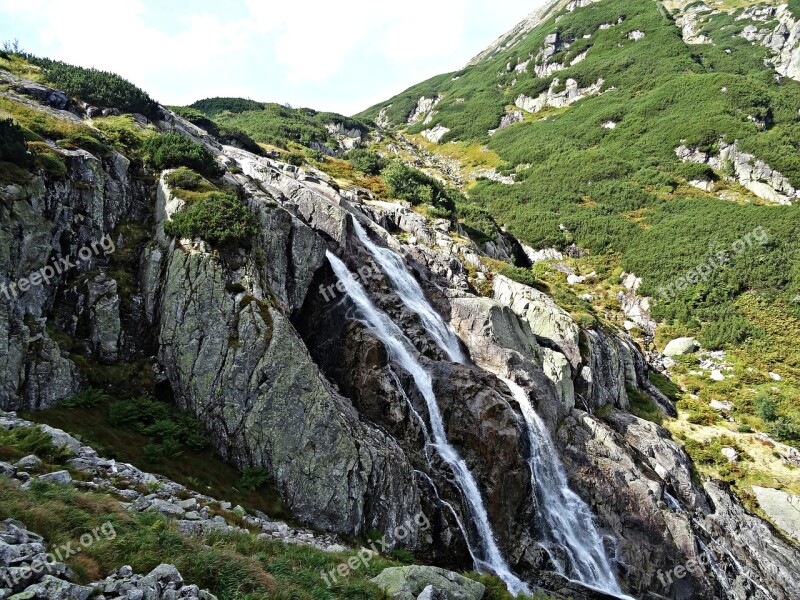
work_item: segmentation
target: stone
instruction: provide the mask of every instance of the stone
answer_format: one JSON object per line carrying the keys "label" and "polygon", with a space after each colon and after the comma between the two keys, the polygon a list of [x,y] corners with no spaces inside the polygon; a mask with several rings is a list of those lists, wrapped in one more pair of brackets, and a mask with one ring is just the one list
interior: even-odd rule
{"label": "stone", "polygon": [[45,575],[40,582],[27,588],[24,593],[32,595],[28,596],[17,595],[20,599],[29,597],[32,598],[49,598],[61,600],[87,600],[93,592],[92,588],[68,582],[50,575]]}
{"label": "stone", "polygon": [[69,485],[72,481],[72,476],[68,471],[64,470],[60,470],[52,473],[44,474],[39,476],[38,479],[49,483],[53,483],[61,485]]}
{"label": "stone", "polygon": [[792,494],[779,490],[757,486],[753,486],[753,490],[759,505],[779,528],[796,541],[800,542],[800,496]]}
{"label": "stone", "polygon": [[694,353],[699,349],[699,345],[696,339],[691,337],[685,337],[681,338],[677,338],[670,341],[665,348],[663,352],[664,356],[672,357]]}
{"label": "stone", "polygon": [[9,463],[0,461],[0,475],[3,475],[7,477],[13,477],[16,473],[16,468]]}
{"label": "stone", "polygon": [[710,378],[714,381],[722,381],[726,380],[724,375],[720,369],[713,369],[710,375]]}
{"label": "stone", "polygon": [[70,435],[62,430],[51,427],[51,426],[42,424],[38,427],[52,438],[53,445],[57,448],[64,448],[76,455],[80,452],[82,445],[80,442]]}
{"label": "stone", "polygon": [[390,595],[398,600],[414,600],[428,588],[431,587],[430,595],[435,588],[439,594],[443,593],[448,600],[481,600],[486,586],[456,573],[436,567],[413,565],[411,566],[387,568],[370,581]]}
{"label": "stone", "polygon": [[182,517],[185,513],[184,509],[170,502],[156,498],[152,500],[150,506],[145,510],[152,511],[156,511],[166,516],[175,518]]}
{"label": "stone", "polygon": [[737,451],[733,448],[729,447],[725,447],[720,450],[722,454],[728,462],[735,463],[739,462],[739,455]]}
{"label": "stone", "polygon": [[448,596],[446,592],[442,590],[438,590],[431,585],[428,585],[417,598],[417,600],[448,600]]}
{"label": "stone", "polygon": [[180,586],[183,584],[183,578],[175,566],[170,564],[162,563],[151,571],[148,576],[165,585],[171,583]]}
{"label": "stone", "polygon": [[725,411],[725,412],[733,410],[733,404],[729,402],[724,402],[716,400],[710,400],[709,406],[715,410],[721,411]]}
{"label": "stone", "polygon": [[15,466],[20,469],[28,470],[37,468],[43,463],[39,458],[34,455],[29,455],[24,457],[15,463]]}

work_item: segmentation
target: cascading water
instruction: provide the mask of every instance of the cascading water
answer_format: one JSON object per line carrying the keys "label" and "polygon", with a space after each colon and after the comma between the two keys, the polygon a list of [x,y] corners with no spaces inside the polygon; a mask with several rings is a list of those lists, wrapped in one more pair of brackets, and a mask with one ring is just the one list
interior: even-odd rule
{"label": "cascading water", "polygon": [[[580,583],[607,593],[618,596],[622,594],[606,555],[602,539],[594,524],[593,516],[588,506],[569,487],[566,475],[546,426],[535,411],[525,390],[511,380],[504,379],[518,403],[526,423],[531,447],[530,465],[535,498],[546,538],[543,545],[561,574]],[[559,547],[566,555],[568,564],[563,564],[554,556],[553,547]]]}
{"label": "cascading water", "polygon": [[479,557],[476,562],[499,576],[513,594],[530,593],[528,588],[510,569],[506,563],[495,540],[484,504],[476,482],[465,463],[448,441],[434,391],[431,377],[415,357],[412,343],[386,313],[377,308],[344,263],[328,251],[327,257],[337,278],[343,285],[347,294],[358,308],[360,319],[383,344],[391,358],[399,364],[411,375],[427,406],[434,446],[440,456],[448,465],[469,506],[479,539],[480,551],[471,546],[470,551],[473,556]]}
{"label": "cascading water", "polygon": [[406,307],[419,316],[427,331],[440,347],[445,351],[452,362],[464,363],[465,359],[458,338],[432,306],[425,296],[421,287],[414,277],[408,271],[405,263],[401,257],[389,249],[380,247],[371,241],[364,229],[357,220],[353,218],[353,223],[357,237],[379,265],[384,273],[390,280]]}
{"label": "cascading water", "polygon": [[[539,506],[547,538],[544,545],[561,574],[585,585],[616,596],[623,597],[607,558],[601,537],[595,527],[590,509],[569,487],[566,476],[546,427],[534,410],[525,390],[510,380],[505,380],[519,404],[526,424],[531,447],[530,467],[532,474],[533,492]],[[407,269],[403,259],[391,250],[380,247],[371,241],[363,227],[354,219],[354,228],[359,239],[390,280],[400,298],[408,308],[420,316],[428,331],[453,362],[465,363],[465,359],[457,337],[426,298],[421,287]],[[562,548],[568,559],[566,566],[560,563],[550,549],[556,546]]]}

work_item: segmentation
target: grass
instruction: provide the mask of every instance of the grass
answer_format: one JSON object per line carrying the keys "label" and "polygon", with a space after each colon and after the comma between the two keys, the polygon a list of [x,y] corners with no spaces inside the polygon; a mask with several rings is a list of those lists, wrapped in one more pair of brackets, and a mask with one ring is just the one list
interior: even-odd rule
{"label": "grass", "polygon": [[135,572],[146,573],[163,562],[175,564],[186,581],[208,589],[222,600],[241,600],[260,597],[288,599],[383,598],[382,592],[367,582],[368,578],[394,562],[381,558],[374,560],[366,570],[356,571],[348,579],[329,589],[322,581],[318,572],[335,568],[350,557],[344,554],[332,554],[304,546],[288,546],[278,541],[257,539],[250,534],[210,535],[203,539],[183,536],[167,518],[154,513],[131,514],[123,510],[117,501],[108,496],[35,482],[28,491],[22,491],[5,478],[0,478],[0,492],[4,499],[0,512],[0,519],[9,516],[20,520],[33,530],[44,534],[48,544],[59,545],[69,542],[75,544],[81,535],[108,522],[112,524],[116,535],[102,538],[68,561],[83,583],[88,583],[125,564],[131,565]]}
{"label": "grass", "polygon": [[154,463],[150,461],[145,449],[154,442],[152,438],[135,430],[114,425],[109,418],[110,399],[105,399],[94,407],[82,408],[63,408],[57,407],[42,411],[26,412],[20,416],[35,422],[43,423],[62,429],[80,438],[84,443],[96,448],[101,455],[134,465],[141,469],[159,474],[189,487],[198,486],[197,491],[252,509],[260,510],[276,518],[288,518],[288,513],[277,492],[268,488],[261,488],[257,491],[247,491],[241,485],[241,473],[218,458],[212,449],[196,450],[183,446],[179,457],[166,458]]}

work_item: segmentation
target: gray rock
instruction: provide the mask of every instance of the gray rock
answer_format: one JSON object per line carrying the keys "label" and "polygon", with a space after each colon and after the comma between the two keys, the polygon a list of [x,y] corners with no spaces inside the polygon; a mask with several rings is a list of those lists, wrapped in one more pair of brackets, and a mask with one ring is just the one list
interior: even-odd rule
{"label": "gray rock", "polygon": [[20,469],[28,470],[36,468],[42,464],[42,462],[39,458],[34,455],[29,455],[24,457],[15,463],[15,466]]}
{"label": "gray rock", "polygon": [[13,477],[16,473],[16,468],[9,463],[0,461],[0,475],[3,475],[7,477]]}
{"label": "gray rock", "polygon": [[49,483],[53,483],[61,485],[69,485],[72,481],[72,476],[68,471],[64,470],[54,472],[45,474],[39,476],[38,479]]}
{"label": "gray rock", "polygon": [[46,598],[62,600],[87,600],[93,591],[92,588],[71,583],[57,578],[50,575],[45,575],[40,582],[26,589],[25,594],[31,594],[30,598]]}
{"label": "gray rock", "polygon": [[800,496],[790,494],[784,491],[768,488],[753,486],[753,490],[756,496],[759,505],[782,531],[800,543]]}
{"label": "gray rock", "polygon": [[442,590],[439,590],[430,585],[429,584],[417,598],[417,600],[448,600],[448,596],[446,592]]}
{"label": "gray rock", "polygon": [[162,563],[151,571],[148,575],[164,585],[171,583],[180,586],[183,584],[183,579],[176,567],[173,565]]}
{"label": "gray rock", "polygon": [[170,502],[156,498],[152,500],[150,506],[145,510],[158,512],[166,516],[176,518],[182,517],[185,513],[184,509]]}
{"label": "gray rock", "polygon": [[428,588],[432,588],[429,593],[433,593],[433,588],[449,600],[481,600],[485,590],[484,585],[456,573],[436,567],[412,565],[411,566],[387,568],[370,581],[398,600],[414,600]]}
{"label": "gray rock", "polygon": [[664,349],[663,353],[665,356],[672,357],[693,353],[699,349],[699,344],[695,338],[689,337],[684,337],[671,340]]}

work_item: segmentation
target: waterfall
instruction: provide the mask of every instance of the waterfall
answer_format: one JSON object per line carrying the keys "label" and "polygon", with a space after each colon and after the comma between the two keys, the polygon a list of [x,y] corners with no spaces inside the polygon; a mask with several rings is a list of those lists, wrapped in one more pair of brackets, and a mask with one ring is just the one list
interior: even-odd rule
{"label": "waterfall", "polygon": [[[592,511],[569,487],[567,478],[554,445],[545,424],[535,411],[525,390],[511,380],[504,379],[518,403],[526,423],[531,447],[530,465],[534,494],[545,535],[544,546],[560,573],[565,576],[586,586],[620,597],[622,593],[616,580],[606,554],[602,539],[594,524]],[[567,556],[567,564],[563,564],[555,558],[554,547],[560,548]]]}
{"label": "waterfall", "polygon": [[347,294],[357,307],[360,319],[365,325],[384,345],[390,357],[404,368],[412,377],[427,406],[434,446],[438,454],[448,465],[469,507],[479,538],[479,553],[467,538],[472,556],[480,557],[476,562],[479,566],[483,565],[502,579],[513,594],[530,593],[528,587],[511,570],[505,561],[495,540],[484,504],[476,482],[465,462],[450,444],[447,438],[442,418],[433,389],[431,376],[414,356],[415,351],[411,342],[394,322],[372,302],[366,292],[343,262],[328,251],[327,257],[337,278],[343,285]]}
{"label": "waterfall", "polygon": [[410,274],[403,259],[393,251],[379,246],[372,242],[360,223],[354,217],[353,224],[358,238],[392,283],[407,308],[419,316],[427,331],[447,354],[450,360],[457,363],[465,363],[465,358],[458,339],[452,330],[444,321],[427,300],[421,287],[414,277]]}
{"label": "waterfall", "polygon": [[[623,597],[606,554],[602,539],[595,526],[590,508],[569,488],[565,472],[546,427],[534,410],[525,390],[510,380],[504,380],[510,388],[522,411],[531,446],[530,464],[534,497],[538,505],[546,538],[543,545],[561,574],[584,585],[619,597]],[[465,359],[457,337],[424,296],[422,288],[409,272],[402,258],[390,249],[380,247],[371,241],[363,227],[354,219],[354,228],[359,239],[392,283],[398,295],[406,306],[421,318],[427,330],[453,362],[464,363]],[[560,564],[552,550],[556,547],[562,548],[567,557],[567,564]]]}

